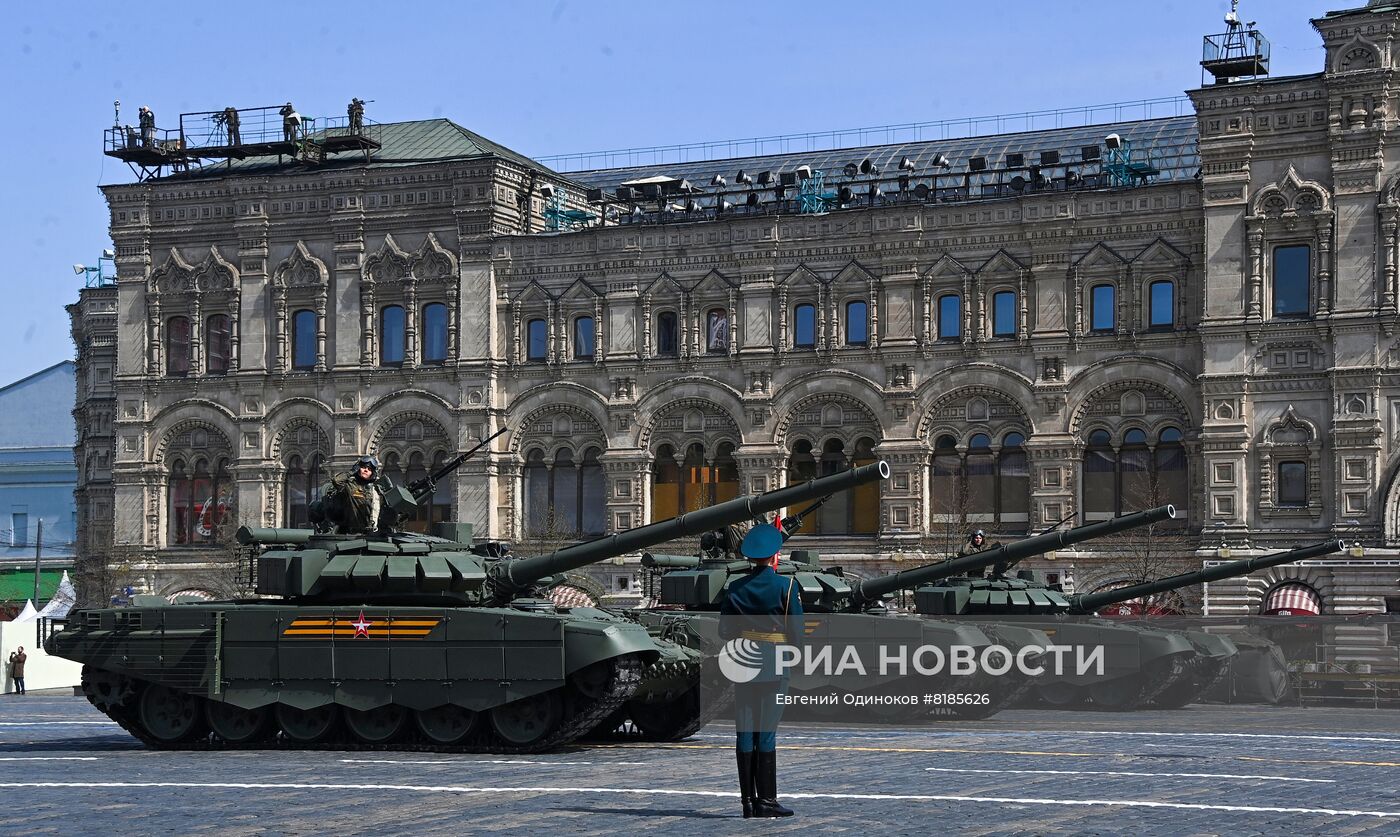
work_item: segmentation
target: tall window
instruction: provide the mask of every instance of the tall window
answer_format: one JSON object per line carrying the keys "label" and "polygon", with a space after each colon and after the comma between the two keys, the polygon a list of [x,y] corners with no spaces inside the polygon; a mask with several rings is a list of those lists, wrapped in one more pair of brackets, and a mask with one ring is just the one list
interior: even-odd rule
{"label": "tall window", "polygon": [[816,309],[813,304],[798,304],[794,310],[794,328],[793,347],[799,349],[814,349],[816,344]]}
{"label": "tall window", "polygon": [[1091,303],[1090,308],[1091,330],[1097,332],[1112,332],[1115,328],[1115,287],[1107,284],[1095,285],[1091,290]]}
{"label": "tall window", "polygon": [[1175,326],[1174,293],[1174,283],[1164,280],[1152,282],[1149,286],[1149,328],[1158,329],[1169,329]]}
{"label": "tall window", "polygon": [[528,535],[567,539],[602,534],[605,528],[606,480],[599,459],[601,449],[590,446],[578,460],[573,450],[565,448],[557,452],[551,464],[547,464],[543,451],[536,449],[529,454],[524,471],[525,516]]}
{"label": "tall window", "polygon": [[596,336],[594,319],[588,315],[577,318],[574,322],[573,347],[573,355],[575,359],[590,360],[595,357]]}
{"label": "tall window", "polygon": [[959,296],[950,294],[939,297],[938,302],[938,318],[937,325],[939,340],[958,340],[961,336],[961,301]]}
{"label": "tall window", "polygon": [[1304,245],[1274,247],[1273,256],[1273,279],[1272,284],[1273,316],[1281,318],[1307,318],[1310,314],[1310,248]]}
{"label": "tall window", "polygon": [[[879,490],[876,484],[867,487],[863,486],[835,497],[804,523],[802,534],[829,535],[873,534],[877,531],[879,516]],[[848,451],[846,443],[839,439],[828,439],[818,452],[810,441],[800,440],[794,443],[788,462],[788,485],[795,485],[875,461],[873,450],[876,443],[873,438],[862,437],[857,440],[853,451]]]}
{"label": "tall window", "polygon": [[847,303],[846,308],[846,344],[853,346],[863,346],[868,345],[869,337],[868,306],[866,302],[858,300]]}
{"label": "tall window", "polygon": [[930,467],[931,510],[936,521],[958,524],[980,522],[1000,524],[1008,530],[1021,530],[1028,520],[1029,502],[1029,473],[1027,456],[1023,448],[1024,438],[1019,432],[1008,432],[1002,439],[1000,452],[993,450],[991,437],[985,433],[972,434],[965,453],[959,452],[955,438],[945,435],[937,439]]}
{"label": "tall window", "polygon": [[1023,523],[1028,521],[1030,488],[1028,457],[1024,449],[1024,438],[1020,433],[1010,432],[1003,437],[1001,450],[997,463],[997,512],[1000,522]]}
{"label": "tall window", "polygon": [[27,512],[14,512],[11,514],[12,522],[10,540],[10,546],[24,546],[28,544],[28,516]]}
{"label": "tall window", "polygon": [[1148,435],[1142,429],[1132,428],[1125,432],[1117,449],[1113,447],[1108,431],[1100,429],[1089,434],[1083,466],[1084,513],[1088,520],[1101,520],[1170,503],[1176,506],[1179,514],[1174,525],[1185,525],[1187,498],[1186,456],[1182,432],[1175,428],[1166,428],[1159,433],[1155,445],[1150,445]]}
{"label": "tall window", "polygon": [[166,324],[166,375],[174,377],[183,377],[188,375],[191,369],[191,333],[190,320],[186,317],[171,317]]}
{"label": "tall window", "polygon": [[306,370],[313,369],[317,362],[317,316],[315,311],[307,309],[296,311],[293,317],[293,368],[297,370]]}
{"label": "tall window", "polygon": [[1282,461],[1277,464],[1277,505],[1281,507],[1304,507],[1308,505],[1307,463],[1303,461],[1291,461]]}
{"label": "tall window", "polygon": [[1004,291],[993,294],[993,337],[1014,337],[1017,333],[1016,293],[1009,291]]}
{"label": "tall window", "polygon": [[533,319],[528,322],[526,327],[527,335],[527,360],[531,362],[544,362],[547,357],[548,342],[547,325],[544,319]]}
{"label": "tall window", "polygon": [[674,312],[661,312],[657,318],[656,350],[657,355],[666,357],[678,355],[678,336],[677,317]]}
{"label": "tall window", "polygon": [[285,525],[294,528],[309,528],[310,524],[308,513],[309,504],[319,499],[320,490],[324,477],[322,473],[322,458],[320,452],[314,452],[307,459],[296,453],[288,459],[285,488]]}
{"label": "tall window", "polygon": [[708,311],[706,318],[707,332],[707,340],[706,345],[708,353],[722,354],[727,352],[729,347],[729,320],[727,311],[717,308]]}
{"label": "tall window", "polygon": [[230,319],[227,315],[217,314],[206,318],[205,345],[206,358],[205,371],[209,374],[221,375],[227,373],[230,367],[231,345]]}
{"label": "tall window", "polygon": [[447,332],[448,310],[446,305],[441,303],[430,303],[423,308],[422,350],[421,354],[423,362],[429,364],[440,364],[446,362],[448,336]]}
{"label": "tall window", "polygon": [[399,366],[403,364],[405,356],[406,321],[404,308],[397,305],[385,306],[381,311],[380,334],[380,365],[391,366]]}
{"label": "tall window", "polygon": [[169,484],[169,540],[172,545],[209,545],[217,543],[221,525],[230,511],[231,497],[231,483],[228,472],[228,459],[221,458],[211,464],[209,459],[201,457],[189,462],[181,457],[172,463]]}

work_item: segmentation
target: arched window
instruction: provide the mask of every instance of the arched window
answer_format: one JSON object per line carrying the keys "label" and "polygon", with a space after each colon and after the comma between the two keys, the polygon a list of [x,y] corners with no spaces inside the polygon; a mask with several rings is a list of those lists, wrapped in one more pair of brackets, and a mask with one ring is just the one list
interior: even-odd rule
{"label": "arched window", "polygon": [[788,465],[788,485],[794,485],[808,482],[817,477],[817,463],[813,451],[812,442],[805,440],[799,440],[793,446]]}
{"label": "arched window", "polygon": [[[428,505],[430,512],[429,522],[449,522],[454,519],[455,497],[455,472],[435,483],[434,490]],[[438,471],[445,463],[448,457],[447,451],[441,450],[435,453],[433,457],[432,468],[434,472]]]}
{"label": "arched window", "polygon": [[380,326],[380,364],[386,366],[400,366],[404,363],[405,353],[406,320],[404,308],[398,305],[390,305],[381,309]]}
{"label": "arched window", "polygon": [[867,346],[869,340],[868,307],[866,301],[857,300],[846,303],[846,344],[852,346]]}
{"label": "arched window", "polygon": [[718,446],[712,471],[712,481],[713,485],[712,502],[717,503],[733,499],[739,496],[739,479],[737,461],[733,455],[734,445],[728,442],[723,442]]}
{"label": "arched window", "polygon": [[1015,337],[1017,333],[1017,309],[1015,292],[1005,291],[993,294],[993,319],[992,328],[994,337]]}
{"label": "arched window", "polygon": [[958,295],[949,294],[938,298],[938,340],[959,340],[961,336],[961,301]]}
{"label": "arched window", "polygon": [[1186,457],[1181,430],[1169,427],[1160,432],[1154,446],[1144,430],[1132,427],[1124,433],[1121,444],[1115,451],[1108,431],[1100,429],[1089,434],[1083,467],[1084,508],[1086,519],[1101,520],[1170,503],[1177,507],[1178,515],[1174,525],[1184,525],[1187,500]]}
{"label": "arched window", "polygon": [[960,478],[962,462],[956,447],[956,439],[950,435],[943,435],[936,440],[934,453],[932,458],[930,486],[931,508],[935,520],[940,521],[956,520],[960,522],[966,506],[963,490],[963,482]]}
{"label": "arched window", "polygon": [[1115,328],[1115,289],[1113,285],[1107,284],[1100,284],[1091,288],[1090,295],[1090,312],[1091,330],[1097,332],[1112,332]]}
{"label": "arched window", "polygon": [[[879,517],[879,482],[874,482],[859,486],[850,492],[851,514],[851,534],[874,534],[878,531]],[[859,467],[876,462],[874,448],[876,443],[873,438],[863,437],[857,440],[854,454],[849,467]]]}
{"label": "arched window", "polygon": [[180,316],[170,318],[166,324],[166,375],[173,377],[185,377],[190,373],[192,364],[190,319]]}
{"label": "arched window", "polygon": [[674,449],[669,443],[658,446],[652,465],[652,520],[657,521],[671,518],[680,514],[680,496],[681,476]]}
{"label": "arched window", "polygon": [[796,306],[794,310],[794,328],[793,347],[799,349],[813,349],[816,345],[816,309],[814,305],[804,303]]}
{"label": "arched window", "polygon": [[1152,282],[1149,286],[1149,328],[1156,329],[1170,329],[1175,326],[1174,289],[1173,282],[1166,280]]}
{"label": "arched window", "polygon": [[1111,435],[1105,430],[1094,430],[1088,437],[1083,468],[1083,503],[1086,520],[1100,520],[1115,516],[1118,505],[1116,494],[1116,453],[1111,446]]}
{"label": "arched window", "polygon": [[575,359],[590,360],[595,357],[595,324],[592,316],[581,316],[574,320],[573,347],[573,355]]}
{"label": "arched window", "polygon": [[[823,534],[845,534],[850,532],[850,511],[848,503],[829,502],[819,510],[819,526],[816,533]],[[821,477],[838,473],[847,469],[847,457],[845,449],[845,443],[838,439],[830,439],[823,445],[819,467]]]}
{"label": "arched window", "polygon": [[524,484],[525,532],[526,536],[543,536],[549,528],[550,516],[550,471],[544,460],[544,452],[537,448],[529,451],[523,471]]}
{"label": "arched window", "polygon": [[441,303],[430,303],[423,308],[422,349],[422,361],[427,364],[440,364],[445,362],[447,357],[448,331],[448,310],[446,305]]}
{"label": "arched window", "polygon": [[670,357],[678,355],[678,338],[677,317],[675,313],[667,311],[659,314],[657,318],[656,349],[657,356]]}
{"label": "arched window", "polygon": [[169,481],[169,540],[171,545],[213,545],[219,543],[225,520],[231,510],[231,486],[227,458],[220,458],[211,463],[209,459],[201,456],[188,461],[180,457],[173,461]]}
{"label": "arched window", "polygon": [[1001,450],[997,463],[997,483],[998,515],[1001,522],[1026,524],[1029,519],[1029,507],[1030,487],[1028,457],[1024,449],[1024,438],[1020,433],[1010,432],[1003,437]]}
{"label": "arched window", "polygon": [[965,463],[965,476],[967,484],[967,515],[968,519],[980,522],[990,521],[994,516],[995,506],[995,458],[990,446],[990,438],[985,433],[977,433],[970,438]]}
{"label": "arched window", "polygon": [[728,313],[723,309],[717,308],[709,310],[706,316],[707,332],[706,349],[708,353],[722,354],[727,352],[729,347],[729,322]]}
{"label": "arched window", "polygon": [[1276,505],[1280,507],[1306,507],[1308,503],[1308,466],[1306,461],[1298,460],[1285,460],[1277,463],[1276,468],[1277,501]]}
{"label": "arched window", "polygon": [[205,368],[206,374],[219,375],[226,374],[230,368],[231,342],[230,318],[223,314],[216,314],[206,318],[205,343],[206,362]]}
{"label": "arched window", "polygon": [[1311,280],[1310,247],[1305,245],[1279,246],[1273,249],[1272,284],[1273,316],[1277,318],[1306,318],[1310,316]]}
{"label": "arched window", "polygon": [[527,362],[544,362],[547,358],[548,342],[547,325],[544,319],[532,319],[527,324]]}
{"label": "arched window", "polygon": [[709,488],[707,484],[708,471],[703,444],[693,443],[687,447],[681,466],[681,476],[683,481],[681,495],[681,513],[697,510],[708,504]]}
{"label": "arched window", "polygon": [[314,369],[317,363],[317,331],[318,319],[315,310],[303,309],[295,312],[293,319],[293,369],[298,370],[307,370]]}
{"label": "arched window", "polygon": [[285,525],[291,528],[311,528],[308,513],[309,504],[319,499],[320,488],[324,480],[322,472],[322,458],[320,452],[315,452],[305,459],[299,454],[294,454],[288,459],[284,493],[284,517]]}

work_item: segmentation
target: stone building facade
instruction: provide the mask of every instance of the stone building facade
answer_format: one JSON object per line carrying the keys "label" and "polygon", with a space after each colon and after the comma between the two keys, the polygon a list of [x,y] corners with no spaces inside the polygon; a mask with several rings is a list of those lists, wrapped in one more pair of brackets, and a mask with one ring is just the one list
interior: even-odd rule
{"label": "stone building facade", "polygon": [[[811,528],[812,545],[861,575],[947,553],[973,525],[1009,538],[1073,516],[1088,521],[1168,500],[1182,510],[1184,554],[1197,562],[1227,545],[1236,557],[1330,536],[1364,542],[1364,552],[1211,589],[1212,611],[1257,613],[1280,584],[1308,585],[1328,612],[1382,611],[1397,594],[1400,494],[1393,490],[1400,381],[1396,299],[1400,232],[1400,163],[1390,141],[1400,128],[1392,41],[1400,12],[1383,4],[1315,20],[1327,49],[1322,73],[1190,90],[1197,116],[1185,120],[1200,176],[942,202],[878,201],[823,213],[664,213],[666,223],[610,223],[570,232],[547,232],[542,184],[568,191],[577,209],[586,188],[659,173],[653,169],[562,176],[442,120],[382,126],[384,147],[373,159],[306,168],[259,160],[106,188],[117,255],[110,553],[147,589],[170,594],[196,587],[225,521],[295,525],[321,478],[368,449],[408,478],[502,425],[511,431],[491,453],[466,464],[420,517],[472,521],[480,534],[516,540],[629,528],[695,505],[882,458],[894,468],[888,483],[830,504]],[[1081,591],[1127,580],[1111,559],[1086,550],[1038,563]],[[106,322],[83,301],[72,314],[80,348]],[[791,167],[793,159],[746,160],[753,169]],[[1043,131],[1041,147],[1079,140]],[[1142,123],[1111,128],[1148,133],[1164,126]],[[103,494],[96,473],[78,491]]]}

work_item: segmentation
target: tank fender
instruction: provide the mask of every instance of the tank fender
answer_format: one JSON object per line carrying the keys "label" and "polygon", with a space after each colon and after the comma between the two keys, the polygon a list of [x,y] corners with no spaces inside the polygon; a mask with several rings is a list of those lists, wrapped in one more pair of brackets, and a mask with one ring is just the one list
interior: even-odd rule
{"label": "tank fender", "polygon": [[[596,662],[636,653],[648,665],[661,657],[657,644],[642,625],[622,620],[592,621],[578,620],[566,623],[564,631],[566,674],[570,674]],[[576,613],[588,609],[574,609]]]}

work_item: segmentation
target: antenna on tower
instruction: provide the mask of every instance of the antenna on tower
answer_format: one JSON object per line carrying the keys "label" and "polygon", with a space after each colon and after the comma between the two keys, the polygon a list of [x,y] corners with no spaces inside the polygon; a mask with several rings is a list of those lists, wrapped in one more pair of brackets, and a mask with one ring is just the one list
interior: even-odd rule
{"label": "antenna on tower", "polygon": [[1252,79],[1267,76],[1270,53],[1270,42],[1255,28],[1255,21],[1241,22],[1238,15],[1239,0],[1232,0],[1230,9],[1224,16],[1226,32],[1218,34],[1205,36],[1201,64],[1203,71],[1202,85],[1206,84],[1204,73],[1210,73],[1216,84],[1224,84],[1243,79]]}

